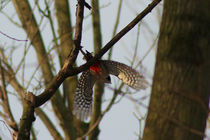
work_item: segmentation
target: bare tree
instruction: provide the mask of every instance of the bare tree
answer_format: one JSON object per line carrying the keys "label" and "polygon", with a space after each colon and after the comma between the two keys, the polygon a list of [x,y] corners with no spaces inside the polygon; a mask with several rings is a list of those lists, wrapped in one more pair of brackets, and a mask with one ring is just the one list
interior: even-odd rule
{"label": "bare tree", "polygon": [[[88,123],[79,120],[72,114],[73,106],[73,101],[75,90],[77,83],[77,74],[86,70],[105,54],[109,49],[109,60],[112,55],[111,47],[126,34],[154,8],[161,0],[155,0],[139,14],[124,28],[120,32],[116,34],[116,30],[119,22],[119,18],[122,1],[119,2],[118,12],[115,25],[115,29],[113,32],[113,37],[103,48],[102,41],[99,0],[91,0],[91,6],[83,0],[78,0],[76,12],[76,23],[74,27],[72,24],[72,20],[70,11],[69,0],[55,0],[53,3],[50,1],[35,1],[34,6],[32,9],[28,0],[13,0],[12,3],[14,6],[21,24],[15,23],[11,17],[8,17],[13,23],[22,28],[25,32],[29,43],[25,42],[24,54],[18,66],[14,68],[13,65],[12,57],[6,55],[8,50],[2,47],[1,50],[0,72],[1,84],[0,97],[3,110],[0,114],[12,129],[18,140],[26,140],[31,138],[33,139],[37,139],[32,125],[35,120],[34,112],[40,118],[54,139],[58,140],[67,139],[65,140],[84,139],[88,136],[89,140],[97,139],[100,132],[98,126],[105,113],[109,111],[115,101],[117,96],[121,91],[123,84],[113,90],[113,96],[106,109],[102,112],[101,108],[102,102],[102,96],[104,92],[104,85],[100,83],[96,83],[95,88],[93,114]],[[80,66],[77,66],[76,62],[79,52],[82,47],[81,43],[83,30],[84,8],[92,9],[92,24],[95,56],[86,63]],[[9,89],[11,87],[15,90],[17,98],[19,99],[23,108],[22,116],[20,122],[16,122],[12,113],[10,106],[11,104],[8,99]],[[28,81],[25,81],[25,67],[27,59],[26,55],[32,46],[36,54],[38,65]],[[45,38],[41,35],[42,27],[40,25],[45,18],[48,20],[52,35],[52,44],[50,50],[45,43]],[[52,108],[55,115],[63,132],[64,136],[59,132],[58,128],[47,113],[40,107],[50,100],[51,102]],[[38,89],[36,92],[27,92],[29,86],[33,85],[31,81],[35,81],[38,86],[34,86]],[[52,16],[52,4],[54,4],[56,16],[57,24],[55,26]],[[58,57],[59,71],[56,73],[54,54]],[[37,22],[35,14],[37,11],[41,16],[40,24]],[[39,70],[42,75],[40,79],[34,76]],[[18,75],[20,73],[21,66],[23,70],[21,79]],[[17,39],[9,37],[15,41],[25,41]],[[43,9],[41,2],[43,2],[45,6]],[[15,49],[11,47],[11,54]],[[55,30],[57,25],[58,32]],[[62,85],[62,89],[58,88]]]}

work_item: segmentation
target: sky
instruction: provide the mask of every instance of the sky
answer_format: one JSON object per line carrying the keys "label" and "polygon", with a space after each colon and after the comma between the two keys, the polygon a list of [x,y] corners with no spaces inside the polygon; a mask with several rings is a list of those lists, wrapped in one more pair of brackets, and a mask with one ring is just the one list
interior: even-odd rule
{"label": "sky", "polygon": [[[119,96],[118,99],[120,102],[114,105],[101,122],[100,125],[101,132],[99,136],[99,140],[114,140],[118,139],[123,140],[138,140],[138,134],[142,132],[144,125],[144,121],[139,122],[136,116],[141,117],[146,117],[146,106],[148,106],[149,98],[151,90],[151,86],[147,90],[138,92],[131,90],[133,93],[131,97],[138,100],[145,105],[145,106],[141,106],[132,101],[129,96],[123,97]],[[155,48],[157,42],[153,43],[157,38],[159,29],[162,5],[162,3],[145,17],[141,23],[140,28],[140,33],[137,54],[137,58],[134,64],[136,65],[144,56],[153,44]],[[113,60],[129,65],[130,62],[134,53],[138,28],[136,26],[117,43],[114,45],[113,56]],[[103,47],[112,37],[112,32],[114,25],[119,0],[100,0],[102,29],[103,43]],[[122,6],[122,12],[120,16],[120,23],[117,32],[118,32],[124,27],[152,1],[148,0],[141,1],[137,0],[124,0]],[[30,42],[18,42],[10,39],[0,33],[0,46],[6,48],[12,46],[16,48],[15,52],[11,58],[14,60],[13,67],[15,68],[21,60],[22,56],[24,53],[24,45],[29,46]],[[10,22],[8,18],[0,11],[0,31],[8,35],[17,39],[26,39],[26,35],[24,31],[16,25]],[[91,14],[86,8],[85,13],[86,18],[83,23],[83,33],[81,45],[91,52],[93,44],[92,40],[91,17],[87,15]],[[151,83],[154,69],[155,59],[155,49],[152,49],[142,62],[147,80]],[[26,66],[24,78],[29,80],[36,67],[37,67],[36,57],[32,46],[26,56]],[[34,126],[38,140],[47,139],[53,139],[37,116]],[[46,19],[45,18],[41,26],[41,31],[42,35],[45,39],[44,42],[48,50],[52,47],[50,27]],[[10,101],[15,103],[11,107],[17,121],[18,123],[22,112],[22,107],[13,94],[9,96]],[[15,12],[12,2],[9,2],[3,10],[7,15],[12,16],[12,19],[19,24],[21,24]],[[41,78],[41,73],[37,72],[36,75],[37,79],[32,80],[32,83],[27,90],[36,93],[40,93],[43,89],[36,91],[38,77]],[[0,136],[5,138],[5,140],[10,139],[10,133],[5,125],[0,121]],[[106,85],[106,91],[104,97],[104,103],[102,108],[105,109],[109,101],[113,94],[111,90],[107,87],[111,85]],[[73,14],[71,14],[73,25],[75,24],[75,12],[76,0],[70,0],[70,8]],[[42,106],[49,116],[53,116],[53,113],[49,102]],[[41,19],[37,9],[35,8],[35,13],[38,23]],[[80,54],[78,64],[79,66],[85,62],[82,60]],[[54,23],[56,26],[55,10],[52,13]],[[113,83],[119,83],[117,78],[112,77]],[[58,126],[58,121],[56,118],[52,118],[53,122]],[[40,3],[40,7],[44,9],[44,3]],[[34,7],[33,1],[31,0],[31,7]],[[21,80],[21,72],[17,75]],[[138,72],[143,68],[137,67]],[[103,58],[104,59],[108,58],[106,54]],[[10,89],[11,93],[15,90]],[[127,91],[125,87],[123,91]],[[57,54],[52,53],[53,56]],[[55,74],[58,70],[56,68]],[[61,129],[58,130],[63,134],[62,133]],[[53,9],[52,5],[51,9]]]}

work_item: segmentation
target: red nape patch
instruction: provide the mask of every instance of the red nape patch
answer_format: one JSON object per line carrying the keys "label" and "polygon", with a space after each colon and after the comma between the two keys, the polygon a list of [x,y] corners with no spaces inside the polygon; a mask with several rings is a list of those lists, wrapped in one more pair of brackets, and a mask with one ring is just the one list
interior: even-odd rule
{"label": "red nape patch", "polygon": [[101,72],[101,69],[99,67],[99,62],[94,63],[96,64],[91,65],[89,69],[94,72],[98,74],[102,73]]}

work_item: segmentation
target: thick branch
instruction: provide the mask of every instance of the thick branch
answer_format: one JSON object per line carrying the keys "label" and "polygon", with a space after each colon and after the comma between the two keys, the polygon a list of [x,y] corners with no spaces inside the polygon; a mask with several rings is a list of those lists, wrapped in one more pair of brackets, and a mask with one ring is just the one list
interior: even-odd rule
{"label": "thick branch", "polygon": [[[7,82],[7,83],[11,84],[11,85],[17,92],[21,98],[22,100],[20,101],[24,102],[24,98],[23,100],[25,93],[24,94],[25,89],[19,84],[20,83],[16,80],[14,72],[12,71],[11,66],[10,68],[8,64],[7,66],[7,69],[9,69],[9,71],[5,70],[2,66],[2,69],[1,69],[4,73],[5,79]],[[47,127],[49,130],[51,133],[52,131],[55,136],[56,136],[56,139],[60,137],[58,136],[61,134],[59,134],[55,127],[48,128],[49,127]],[[47,122],[50,120],[45,119],[43,122],[47,124],[51,124],[51,122]],[[39,108],[36,108],[40,111],[43,111]],[[23,120],[25,116],[24,117],[24,112],[22,118]],[[22,123],[26,122],[24,123],[28,123],[29,122],[25,121]],[[40,118],[43,120],[41,116]],[[58,133],[54,133],[55,132],[56,132]],[[47,117],[46,115],[45,117]]]}
{"label": "thick branch", "polygon": [[[58,74],[53,80],[43,93],[36,97],[32,97],[33,101],[30,100],[23,104],[24,106],[23,111],[23,115],[20,124],[20,130],[19,134],[18,139],[24,140],[25,139],[29,139],[31,126],[34,119],[34,107],[39,107],[51,98],[59,87],[67,77],[75,75],[86,69],[91,65],[98,59],[102,57],[116,42],[129,31],[147,14],[158,4],[161,0],[154,1],[140,14],[128,25],[109,42],[105,46],[95,57],[85,64],[77,68],[73,68],[73,64],[75,61],[79,52],[82,34],[82,27],[84,8],[84,0],[78,0],[77,14],[76,28],[74,42],[74,48],[68,58],[63,67]],[[24,27],[36,50],[39,62],[44,76],[49,77],[45,79],[47,83],[52,80],[52,72],[50,71],[50,67],[46,52],[44,52],[44,45],[39,43],[42,42],[40,34],[36,25],[35,20],[32,13],[30,9],[26,4],[29,4],[24,0],[13,0],[14,4],[22,22],[22,23],[26,23],[22,26]],[[34,27],[31,31],[29,27]],[[56,110],[60,111],[59,108]],[[31,97],[31,94],[28,95]],[[18,89],[17,85],[15,85]],[[24,17],[20,16],[23,15]],[[65,106],[62,107],[65,108]]]}
{"label": "thick branch", "polygon": [[44,44],[40,33],[39,28],[36,21],[31,8],[27,0],[13,0],[13,3],[15,7],[20,20],[24,29],[31,41],[36,51],[37,58],[39,63],[45,80],[45,84],[48,84],[51,80],[53,76],[50,65],[47,53],[46,52]]}
{"label": "thick branch", "polygon": [[63,82],[68,76],[72,76],[77,74],[82,71],[84,70],[75,70],[73,67],[73,65],[76,59],[79,52],[81,40],[82,34],[82,28],[84,9],[84,2],[83,0],[79,0],[78,2],[76,14],[76,28],[74,42],[74,48],[70,54],[68,58],[65,62],[63,67],[49,85],[44,92],[40,94],[37,98],[35,106],[37,107],[40,106],[50,99],[54,94],[55,92]]}
{"label": "thick branch", "polygon": [[[37,107],[43,104],[48,100],[51,98],[51,97],[62,83],[67,77],[75,75],[87,69],[94,63],[104,55],[113,45],[117,42],[129,31],[143,18],[162,0],[155,0],[144,10],[132,21],[123,29],[110,41],[91,59],[86,63],[80,66],[81,67],[75,67],[75,69],[72,65],[74,61],[75,61],[78,54],[80,48],[81,36],[78,32],[80,32],[81,34],[82,22],[80,18],[84,18],[83,17],[83,12],[77,12],[77,15],[79,18],[77,21],[76,26],[75,40],[75,47],[76,47],[72,52],[68,59],[65,63],[63,67],[59,72],[58,74],[52,81],[48,88],[46,88],[46,90],[38,96],[36,97],[38,98],[35,106]],[[78,11],[83,10],[84,10],[84,6],[85,5],[79,5],[77,6]],[[83,8],[81,7],[82,6],[83,6]],[[79,28],[81,29],[76,29]]]}
{"label": "thick branch", "polygon": [[132,21],[124,28],[113,38],[98,52],[95,56],[86,63],[83,65],[81,65],[81,66],[70,71],[69,72],[70,76],[71,75],[74,73],[78,73],[85,70],[86,69],[94,63],[95,63],[95,61],[101,58],[112,46],[116,43],[129,31],[151,11],[161,0],[155,0],[150,4],[149,4],[147,8],[146,8]]}
{"label": "thick branch", "polygon": [[[58,52],[61,57],[61,64],[59,65],[63,66],[64,63],[69,54],[71,49],[73,49],[74,46],[72,34],[73,34],[71,22],[71,17],[69,11],[69,4],[68,0],[55,0],[56,15],[58,23],[58,30],[60,42],[61,42],[59,47],[61,48],[60,51],[61,52]],[[76,89],[77,77],[75,76],[65,80],[63,83],[63,100],[66,101],[67,101],[69,109],[72,110],[73,102],[73,98],[75,87]],[[72,86],[69,86],[70,85]]]}
{"label": "thick branch", "polygon": [[[15,7],[22,24],[25,31],[32,42],[33,45],[36,51],[37,58],[42,72],[45,83],[45,85],[48,85],[50,83],[54,76],[52,72],[48,57],[48,55],[46,52],[45,48],[41,35],[39,31],[39,28],[37,24],[34,16],[28,1],[26,0],[13,0],[13,3]],[[66,136],[67,137],[69,136],[70,132],[71,129],[69,124],[71,121],[70,122],[71,113],[67,108],[63,102],[62,98],[60,93],[56,89],[57,93],[52,99],[52,104],[54,112],[56,112],[55,115],[59,118],[61,126],[63,129]]]}
{"label": "thick branch", "polygon": [[32,93],[28,93],[27,95],[26,93],[26,97],[23,103],[23,112],[22,117],[20,121],[20,128],[18,134],[18,140],[29,140],[30,138],[30,133],[33,121],[35,121],[34,112],[34,95]]}
{"label": "thick branch", "polygon": [[55,0],[56,18],[57,16],[58,28],[59,38],[60,42],[61,42],[59,47],[61,48],[59,54],[61,57],[61,66],[63,66],[65,60],[69,54],[71,48],[73,48],[73,42],[72,35],[73,31],[72,30],[71,19],[69,11],[69,4],[68,0]]}

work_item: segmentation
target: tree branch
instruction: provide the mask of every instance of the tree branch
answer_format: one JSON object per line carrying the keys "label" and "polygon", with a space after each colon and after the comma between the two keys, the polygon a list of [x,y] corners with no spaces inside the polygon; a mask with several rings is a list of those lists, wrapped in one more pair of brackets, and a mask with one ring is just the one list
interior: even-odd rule
{"label": "tree branch", "polygon": [[29,140],[30,138],[30,133],[33,121],[35,121],[34,112],[34,105],[35,101],[34,96],[32,93],[27,93],[25,97],[25,100],[23,102],[23,112],[20,122],[20,128],[18,134],[18,139],[16,140]]}
{"label": "tree branch", "polygon": [[0,93],[0,97],[2,101],[2,106],[4,110],[5,114],[6,112],[10,120],[9,122],[6,118],[7,122],[14,131],[18,131],[18,127],[16,122],[11,111],[11,110],[7,94],[5,79],[4,71],[1,63],[1,58],[0,61],[0,69],[1,81],[2,83]]}
{"label": "tree branch", "polygon": [[[47,56],[47,54],[44,49],[44,45],[41,38],[38,27],[36,24],[35,19],[31,10],[30,11],[30,7],[25,5],[26,0],[13,0],[13,2],[16,7],[17,12],[24,17],[20,17],[21,20],[24,28],[32,42],[33,46],[35,47],[38,58],[43,74],[45,81],[46,85],[50,83],[46,88],[44,92],[43,92],[38,96],[33,95],[32,93],[26,94],[27,100],[22,100],[23,104],[23,114],[20,123],[20,127],[18,136],[18,140],[29,139],[31,127],[34,120],[35,120],[34,115],[35,108],[40,106],[45,103],[55,94],[59,87],[64,81],[67,77],[75,75],[89,68],[89,66],[93,64],[96,60],[101,58],[108,50],[128,32],[145,16],[162,0],[155,0],[141,13],[129,24],[121,31],[97,53],[95,57],[83,65],[79,67],[72,67],[78,55],[81,44],[82,32],[82,27],[84,11],[84,6],[88,7],[87,3],[83,0],[78,0],[78,3],[76,15],[76,27],[74,41],[74,46],[70,54],[64,64],[62,68],[59,72],[54,78],[49,66],[49,62]],[[15,78],[15,74],[9,75],[10,72],[5,72],[6,78],[9,82],[11,82],[14,87],[19,93],[22,97],[21,98],[23,99],[24,93],[24,89],[20,86]],[[69,110],[66,114],[62,114],[64,111],[59,110],[63,107],[65,111],[66,108],[65,104],[61,104],[56,108],[61,116],[61,120],[64,126],[63,129],[70,130],[68,126],[70,122],[65,122],[69,116]],[[90,130],[92,131],[99,121],[100,122],[99,118]],[[58,102],[62,100],[55,99],[54,105],[56,105],[56,101]],[[69,131],[64,131],[64,133],[68,133]],[[29,7],[29,12],[27,11]],[[33,29],[31,29],[31,24]],[[114,100],[116,97],[112,99]]]}
{"label": "tree branch", "polygon": [[[24,100],[22,98],[25,98],[21,96],[23,96],[25,95],[24,93],[25,89],[21,86],[15,78],[14,76],[14,72],[13,72],[10,70],[9,72],[2,68],[3,72],[4,72],[6,81],[15,89],[20,96],[21,98],[21,101],[24,102]],[[44,119],[48,116],[45,115],[43,118],[43,114],[39,113],[42,112],[43,112],[40,108],[36,108],[35,112],[36,112],[41,119],[45,124],[49,124],[54,125],[50,122],[47,122],[50,120],[46,119]],[[61,136],[58,132],[55,127],[51,127],[49,128],[46,126],[50,126],[48,125],[45,126],[48,128],[49,132],[51,132],[52,136],[56,136],[56,139],[59,139],[59,136]],[[11,68],[9,67],[8,67],[9,69]],[[23,116],[22,119],[24,118]],[[38,109],[38,113],[37,111]]]}
{"label": "tree branch", "polygon": [[55,92],[67,77],[75,75],[82,71],[75,70],[73,67],[73,65],[76,59],[79,52],[80,48],[82,33],[82,27],[84,11],[84,0],[79,0],[78,3],[76,13],[76,28],[74,40],[74,47],[69,56],[65,62],[63,67],[62,68],[56,76],[48,86],[45,91],[38,96],[37,97],[35,106],[37,107],[40,106],[50,99],[54,94]]}
{"label": "tree branch", "polygon": [[[74,48],[74,44],[72,34],[73,34],[73,30],[71,22],[71,17],[69,11],[69,4],[68,0],[62,0],[64,1],[59,0],[55,0],[56,15],[58,24],[58,29],[60,44],[61,45],[57,47],[60,47],[59,51],[57,51],[61,59],[60,61],[60,65],[63,66],[64,63],[70,52],[70,50]],[[63,98],[64,102],[67,102],[69,110],[72,110],[73,104],[73,98],[75,87],[76,89],[77,78],[78,77],[74,76],[67,79],[63,82]],[[76,66],[76,63],[75,64]],[[69,86],[70,85],[72,86]]]}
{"label": "tree branch", "polygon": [[[122,4],[122,0],[120,0],[118,7],[116,20],[115,23],[112,35],[113,38],[116,34],[116,32],[119,25],[120,16],[121,12]],[[113,49],[112,47],[109,51],[108,56],[108,60],[110,60],[112,55],[112,49]]]}
{"label": "tree branch", "polygon": [[35,110],[37,115],[38,115],[49,131],[52,136],[55,140],[63,140],[62,136],[60,134],[57,130],[53,123],[51,121],[45,113],[45,112],[40,109],[41,108],[36,108]]}
{"label": "tree branch", "polygon": [[[79,17],[76,23],[75,41],[75,47],[73,51],[71,53],[67,60],[64,64],[63,68],[59,71],[58,75],[54,78],[50,84],[43,93],[42,93],[38,96],[37,97],[35,106],[37,107],[40,106],[50,99],[51,97],[62,83],[67,77],[75,75],[87,69],[94,63],[104,55],[113,45],[117,42],[129,31],[143,18],[162,0],[155,0],[150,4],[149,4],[147,8],[146,8],[132,21],[123,29],[110,41],[91,59],[86,63],[78,67],[75,67],[75,69],[72,65],[75,60],[76,60],[80,47],[81,38],[81,34],[79,34],[82,30],[81,31],[82,26],[81,25],[82,21],[81,18],[83,18],[83,12],[80,10],[84,10],[84,4],[78,4],[77,10],[82,12],[77,12],[77,16]],[[83,9],[82,7],[83,5]]]}
{"label": "tree branch", "polygon": [[82,65],[79,67],[73,69],[68,72],[69,76],[72,76],[70,75],[75,74],[80,73],[80,72],[85,70],[99,59],[116,43],[129,31],[151,11],[160,1],[161,3],[161,0],[155,0],[150,4],[149,4],[147,8],[146,8],[133,20],[125,27],[113,38],[98,52],[95,56],[86,63]]}
{"label": "tree branch", "polygon": [[[94,49],[94,53],[98,53],[98,52],[102,47],[102,39],[100,15],[99,2],[101,0],[91,0],[92,12],[92,23],[93,35]],[[104,92],[104,83],[96,82],[94,86],[94,87],[93,110],[91,117],[90,123],[89,125],[89,129],[91,129],[94,124],[98,121],[98,117],[100,116],[101,112],[102,101],[102,97]],[[88,137],[88,140],[95,140],[98,136],[100,131],[98,127],[98,125],[96,125],[96,127]],[[98,124],[100,122],[99,120]]]}

